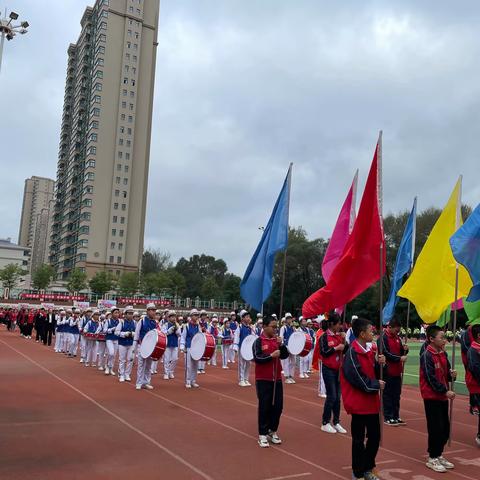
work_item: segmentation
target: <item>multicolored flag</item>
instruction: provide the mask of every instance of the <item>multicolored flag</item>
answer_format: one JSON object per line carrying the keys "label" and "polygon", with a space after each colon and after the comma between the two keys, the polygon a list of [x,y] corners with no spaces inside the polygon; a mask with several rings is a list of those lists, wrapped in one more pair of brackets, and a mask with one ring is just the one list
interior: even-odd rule
{"label": "multicolored flag", "polygon": [[397,293],[401,286],[404,277],[412,268],[414,257],[416,229],[416,220],[417,198],[415,197],[413,206],[405,228],[399,248],[397,253],[395,267],[392,279],[389,297],[383,309],[383,324],[387,325],[394,316],[395,308],[399,299]]}
{"label": "multicolored flag", "polygon": [[264,230],[261,240],[247,268],[240,286],[242,298],[254,308],[260,312],[264,302],[270,294],[272,289],[272,276],[276,252],[286,250],[288,243],[289,211],[292,163],[291,163],[282,188],[267,225]]}
{"label": "multicolored flag", "polygon": [[[326,286],[312,294],[304,303],[302,313],[304,318],[311,318],[346,304],[378,280],[385,271],[385,249],[382,218],[381,213],[381,169],[382,147],[382,133],[380,132],[369,174],[356,220],[341,257],[332,272]],[[380,271],[380,263],[382,259],[382,271]]]}
{"label": "multicolored flag", "polygon": [[[468,295],[472,282],[465,268],[457,264],[450,249],[449,239],[462,223],[460,208],[461,208],[461,177],[460,177],[445,207],[433,228],[418,257],[412,273],[399,291],[397,295],[408,299],[414,304],[419,315],[425,323],[430,324],[435,323],[446,309],[457,299]],[[456,269],[458,265],[458,291],[455,298]]]}

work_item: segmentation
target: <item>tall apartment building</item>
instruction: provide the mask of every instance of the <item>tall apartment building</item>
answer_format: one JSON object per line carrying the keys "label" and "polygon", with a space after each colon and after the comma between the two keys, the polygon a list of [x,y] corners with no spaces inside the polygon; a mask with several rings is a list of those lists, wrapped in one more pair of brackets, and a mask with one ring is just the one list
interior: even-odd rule
{"label": "tall apartment building", "polygon": [[41,265],[48,262],[48,225],[52,203],[54,195],[54,180],[47,178],[33,176],[25,181],[24,193],[19,233],[18,246],[27,247],[31,250],[31,260],[30,265],[32,273]]}
{"label": "tall apartment building", "polygon": [[118,275],[125,271],[137,271],[140,265],[143,247],[151,132],[159,8],[159,0],[96,0],[94,7],[87,7],[81,21],[81,32],[77,42],[68,47],[68,61],[52,229],[50,244],[50,261],[57,269],[57,279],[66,279],[73,268],[79,268],[91,275],[98,270],[106,270]]}

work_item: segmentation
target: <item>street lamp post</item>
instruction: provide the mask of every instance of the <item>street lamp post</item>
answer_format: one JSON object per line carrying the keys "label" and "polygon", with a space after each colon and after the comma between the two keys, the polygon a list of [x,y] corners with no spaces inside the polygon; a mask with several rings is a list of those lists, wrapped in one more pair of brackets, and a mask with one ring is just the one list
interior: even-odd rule
{"label": "street lamp post", "polygon": [[27,33],[29,25],[28,21],[23,21],[18,24],[12,24],[12,21],[17,21],[19,16],[16,12],[10,12],[8,19],[7,14],[5,9],[5,18],[0,18],[0,73],[1,70],[4,42],[5,38],[9,41],[13,39],[17,33],[22,35]]}

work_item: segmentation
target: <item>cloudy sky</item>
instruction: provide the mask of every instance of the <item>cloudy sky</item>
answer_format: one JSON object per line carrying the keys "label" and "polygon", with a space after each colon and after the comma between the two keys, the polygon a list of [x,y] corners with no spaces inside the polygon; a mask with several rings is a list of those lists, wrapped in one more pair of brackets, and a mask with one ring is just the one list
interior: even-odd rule
{"label": "cloudy sky", "polygon": [[[444,205],[459,174],[464,174],[464,201],[474,206],[480,201],[479,167],[480,47],[478,32],[480,9],[477,1],[416,1],[210,0],[162,0],[161,7],[145,246],[169,251],[174,259],[200,252],[224,258],[233,272],[242,275],[262,233],[257,229],[267,221],[290,162],[294,162],[290,224],[305,227],[310,237],[328,237],[356,168],[360,169],[359,191],[361,195],[379,130],[383,129],[384,213],[409,209],[415,195],[419,196],[419,209]],[[17,240],[24,179],[32,175],[55,177],[65,77],[67,45],[78,37],[82,12],[94,0],[10,0],[8,5],[31,23],[29,34],[6,44],[0,80],[0,165],[0,236]]]}

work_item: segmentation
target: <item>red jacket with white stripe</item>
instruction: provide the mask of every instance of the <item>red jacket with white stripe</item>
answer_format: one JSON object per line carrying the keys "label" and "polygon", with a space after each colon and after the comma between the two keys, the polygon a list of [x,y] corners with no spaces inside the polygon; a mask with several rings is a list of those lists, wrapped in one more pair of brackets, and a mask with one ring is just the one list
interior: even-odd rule
{"label": "red jacket with white stripe", "polygon": [[380,396],[379,398],[380,385],[378,379],[380,370],[380,366],[376,360],[376,349],[374,343],[371,349],[367,351],[355,339],[345,353],[342,367],[340,371],[341,391],[344,407],[348,414],[378,414],[380,410]]}
{"label": "red jacket with white stripe", "polygon": [[474,341],[473,341],[468,351],[467,356],[467,365],[465,378],[466,384],[470,394],[480,394],[480,344]]}
{"label": "red jacket with white stripe", "polygon": [[447,401],[446,393],[449,389],[449,383],[451,380],[450,369],[450,365],[447,354],[444,350],[439,351],[435,349],[433,345],[429,344],[425,349],[420,358],[420,387],[422,398],[426,400],[436,400]]}
{"label": "red jacket with white stripe", "polygon": [[333,370],[338,371],[340,368],[342,360],[342,351],[334,350],[337,346],[344,343],[344,339],[342,335],[338,334],[334,334],[331,330],[327,330],[320,338],[320,353],[322,360],[322,364],[327,367]]}

